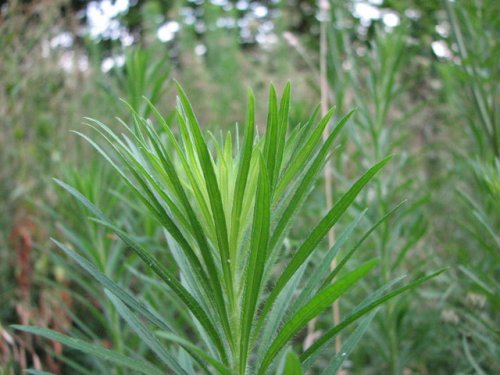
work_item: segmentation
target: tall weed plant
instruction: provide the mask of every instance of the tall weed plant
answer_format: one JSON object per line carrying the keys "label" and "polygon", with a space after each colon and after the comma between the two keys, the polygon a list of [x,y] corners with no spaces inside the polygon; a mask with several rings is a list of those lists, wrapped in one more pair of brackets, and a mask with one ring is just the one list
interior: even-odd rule
{"label": "tall weed plant", "polygon": [[[383,284],[375,291],[367,293],[364,300],[344,313],[342,321],[329,329],[308,349],[298,354],[293,351],[293,339],[307,324],[360,283],[379,262],[375,257],[347,271],[343,268],[359,246],[347,250],[335,269],[330,270],[328,260],[338,252],[342,242],[336,244],[323,255],[316,252],[328,230],[338,222],[365,186],[390,160],[386,157],[367,170],[316,224],[296,248],[286,249],[282,243],[297,218],[297,210],[304,204],[333,148],[335,140],[349,118],[350,114],[338,122],[324,143],[321,137],[333,114],[333,109],[318,122],[313,115],[308,122],[288,130],[290,88],[288,84],[279,100],[274,88],[270,89],[266,132],[258,135],[254,119],[254,97],[249,94],[247,119],[242,142],[228,134],[221,140],[211,134],[207,142],[184,91],[178,86],[177,131],[151,105],[158,127],[135,112],[132,126],[123,123],[124,133],[119,136],[98,120],[89,120],[89,126],[96,132],[98,140],[80,133],[114,169],[129,191],[129,197],[145,206],[149,215],[163,227],[169,245],[162,250],[172,253],[168,263],[120,222],[120,215],[110,217],[75,188],[62,181],[56,182],[91,213],[93,221],[112,231],[155,277],[165,295],[173,295],[188,313],[184,327],[178,327],[172,317],[146,303],[126,285],[103,272],[96,264],[64,243],[54,240],[58,247],[98,281],[118,313],[154,356],[140,356],[133,352],[104,348],[91,342],[40,327],[16,326],[19,330],[35,333],[119,366],[141,373],[160,374],[167,368],[177,373],[261,374],[295,368],[309,369],[322,351],[327,350],[338,333],[389,299],[434,277],[436,273],[398,287],[401,277]],[[347,353],[335,353],[327,367],[333,372],[340,367]],[[311,257],[323,256],[326,260],[312,269],[308,266]],[[366,328],[366,320],[349,340],[356,342]],[[186,353],[180,361],[179,350]],[[358,221],[345,230],[351,231]]]}
{"label": "tall weed plant", "polygon": [[[352,14],[339,2],[332,1],[330,17],[328,74],[332,95],[341,107],[354,106],[358,108],[358,114],[354,120],[356,124],[348,136],[345,157],[337,162],[337,167],[341,172],[335,173],[335,195],[345,189],[353,171],[363,170],[369,161],[388,154],[396,154],[394,162],[384,170],[383,178],[377,179],[372,186],[361,194],[362,203],[350,209],[353,221],[366,206],[372,206],[360,226],[373,226],[381,215],[397,206],[404,199],[411,197],[410,201],[398,209],[394,217],[383,222],[363,246],[375,250],[381,261],[381,267],[367,278],[364,288],[371,290],[371,285],[388,282],[403,270],[422,271],[430,264],[421,248],[427,229],[423,208],[429,199],[423,181],[423,176],[416,173],[420,163],[412,136],[415,130],[411,126],[413,117],[423,107],[422,103],[413,103],[409,94],[412,83],[404,80],[405,68],[411,58],[411,50],[408,44],[409,34],[406,25],[401,25],[393,30],[385,30],[379,25],[374,25],[372,39],[368,42],[354,39]],[[426,332],[427,322],[420,321],[415,311],[416,306],[413,296],[408,295],[385,304],[368,331],[370,339],[364,340],[358,354],[354,357],[353,366],[368,362],[369,366],[393,374],[400,374],[421,356],[433,339],[426,334],[415,335],[416,332]]]}
{"label": "tall weed plant", "polygon": [[457,266],[448,274],[452,286],[447,293],[447,321],[455,330],[455,346],[465,361],[464,367],[479,374],[494,373],[500,370],[497,359],[500,354],[500,338],[498,330],[500,306],[498,296],[500,292],[498,277],[500,260],[499,221],[500,182],[499,139],[498,114],[499,71],[497,62],[500,55],[500,50],[497,37],[499,24],[495,9],[499,9],[497,2],[470,3],[463,1],[453,2],[443,1],[451,32],[449,43],[454,59],[442,63],[439,70],[443,79],[445,97],[452,111],[452,119],[462,125],[459,136],[463,141],[460,148],[451,149],[456,165],[449,172],[456,180],[453,198],[460,202],[459,209],[464,211],[465,215],[456,215],[455,223],[460,230],[454,238],[454,255]]}

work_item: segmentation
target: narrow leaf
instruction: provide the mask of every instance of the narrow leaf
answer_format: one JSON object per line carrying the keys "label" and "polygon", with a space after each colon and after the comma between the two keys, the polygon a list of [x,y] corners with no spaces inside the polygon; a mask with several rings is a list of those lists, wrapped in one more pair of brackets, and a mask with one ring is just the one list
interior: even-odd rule
{"label": "narrow leaf", "polygon": [[70,337],[50,329],[29,326],[17,325],[13,325],[12,327],[18,330],[30,333],[50,339],[61,343],[64,345],[96,357],[144,374],[161,375],[164,373],[163,372],[149,363],[138,358],[133,358],[99,346],[88,343],[82,340]]}

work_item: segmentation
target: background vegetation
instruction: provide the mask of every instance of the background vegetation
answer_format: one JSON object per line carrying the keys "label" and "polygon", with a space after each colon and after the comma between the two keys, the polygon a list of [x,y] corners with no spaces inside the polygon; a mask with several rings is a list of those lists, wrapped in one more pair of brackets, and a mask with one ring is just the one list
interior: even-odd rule
{"label": "background vegetation", "polygon": [[[323,11],[314,0],[266,1],[241,0],[129,1],[10,0],[0,2],[0,371],[9,375],[30,368],[61,374],[86,373],[128,373],[124,367],[12,328],[13,323],[45,327],[154,363],[161,363],[120,314],[120,303],[106,297],[104,289],[48,239],[53,237],[92,263],[97,271],[130,290],[188,337],[195,336],[187,323],[192,319],[178,298],[165,298],[165,290],[151,272],[108,227],[86,219],[92,211],[52,181],[53,176],[74,187],[103,212],[165,264],[173,261],[164,249],[171,246],[161,226],[102,158],[70,130],[88,134],[83,117],[96,118],[121,133],[116,117],[131,125],[135,118],[122,97],[137,115],[153,119],[155,113],[142,96],[146,96],[170,124],[176,117],[174,77],[188,94],[204,132],[211,131],[218,141],[231,129],[234,143],[243,142],[243,130],[247,108],[247,87],[253,88],[256,109],[255,123],[260,134],[266,129],[269,85],[272,81],[281,93],[290,80],[293,93],[288,114],[290,131],[302,128],[320,100],[320,47],[327,51],[325,68],[329,103],[336,106],[332,127],[352,109],[357,109],[340,135],[331,163],[333,202],[340,198],[367,169],[390,154],[394,158],[364,189],[334,229],[338,242],[345,241],[340,256],[345,255],[373,225],[378,228],[361,244],[345,269],[352,272],[376,255],[381,264],[339,301],[341,316],[369,293],[406,273],[416,278],[446,266],[446,273],[383,305],[366,328],[361,324],[346,333],[366,331],[343,365],[345,374],[500,374],[500,217],[499,102],[500,64],[500,3],[496,1],[331,0]],[[326,213],[324,181],[320,179],[283,242],[290,255]],[[298,353],[332,326],[332,314],[326,313],[293,337],[292,348]],[[304,272],[305,280],[330,252],[325,238]],[[325,354],[308,370],[312,373],[328,373],[330,356]],[[377,221],[403,201],[407,202],[381,224]],[[176,356],[187,367],[189,355],[179,348]],[[325,27],[326,45],[320,46],[320,23]],[[350,353],[348,339],[343,346]]]}

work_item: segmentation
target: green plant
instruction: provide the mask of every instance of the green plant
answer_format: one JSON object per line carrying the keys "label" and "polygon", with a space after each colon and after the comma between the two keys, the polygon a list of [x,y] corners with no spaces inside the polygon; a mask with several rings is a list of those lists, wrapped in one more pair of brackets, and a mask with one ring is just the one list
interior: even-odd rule
{"label": "green plant", "polygon": [[[157,130],[151,122],[134,113],[134,126],[123,124],[128,133],[120,138],[101,122],[90,119],[90,125],[105,142],[104,146],[81,133],[116,171],[131,192],[131,197],[142,202],[149,212],[164,228],[175,265],[166,265],[131,233],[121,228],[119,220],[109,218],[79,191],[63,182],[57,182],[94,215],[93,220],[112,231],[135,253],[163,284],[165,293],[172,295],[189,311],[189,325],[180,330],[161,313],[103,273],[91,262],[60,242],[54,242],[100,283],[119,313],[156,357],[138,358],[133,351],[120,353],[43,328],[20,326],[15,328],[43,336],[113,363],[142,373],[161,374],[160,366],[165,366],[180,374],[193,373],[195,368],[225,374],[267,373],[277,366],[284,350],[305,326],[361,280],[379,261],[372,259],[348,272],[340,272],[359,246],[354,246],[331,272],[326,261],[315,270],[309,268],[308,263],[329,229],[336,224],[363,188],[391,158],[384,158],[362,175],[310,232],[297,248],[286,250],[283,242],[331,152],[335,139],[351,115],[341,119],[323,144],[320,136],[333,115],[333,109],[317,123],[314,117],[288,134],[290,88],[288,84],[279,103],[274,87],[270,89],[267,128],[263,135],[257,135],[254,120],[254,98],[250,93],[244,140],[241,145],[228,134],[221,142],[211,135],[212,144],[207,143],[185,93],[178,87],[177,121],[179,128],[179,136],[151,105],[161,127]],[[287,355],[286,362],[301,363],[306,370],[341,330],[386,301],[436,275],[432,274],[392,290],[399,278],[383,285],[345,315],[342,321],[329,329],[309,348],[299,355]],[[172,353],[175,346],[190,354],[180,361]],[[340,242],[323,255],[329,258],[339,250]],[[332,367],[343,360],[343,352],[332,358]]]}
{"label": "green plant", "polygon": [[52,202],[54,198],[52,183],[46,177],[59,173],[63,154],[65,163],[71,163],[76,155],[81,159],[85,159],[85,155],[67,135],[67,125],[79,121],[82,115],[80,108],[91,108],[93,116],[98,116],[108,110],[106,103],[95,91],[93,70],[82,74],[79,62],[85,61],[83,48],[75,43],[70,50],[63,46],[50,45],[50,41],[71,28],[74,18],[64,11],[67,1],[63,0],[42,4],[11,2],[0,10],[0,47],[1,51],[0,78],[0,163],[0,205],[2,209],[0,225],[0,320],[3,327],[0,337],[0,368],[11,366],[10,373],[21,373],[30,362],[41,363],[49,370],[50,366],[45,360],[44,352],[51,344],[35,353],[27,335],[9,330],[9,325],[18,322],[41,325],[54,318],[54,311],[45,303],[48,292],[37,281],[52,272],[46,258],[37,252],[37,246],[45,247],[48,241],[44,233],[52,232],[51,222],[39,208],[41,202]]}
{"label": "green plant", "polygon": [[461,322],[459,329],[462,349],[471,368],[479,374],[494,373],[500,370],[497,359],[500,354],[500,333],[498,329],[500,310],[500,283],[497,276],[499,271],[500,257],[500,239],[497,234],[500,227],[497,213],[500,209],[500,163],[497,159],[494,165],[478,161],[470,163],[469,167],[474,174],[476,198],[462,190],[459,191],[466,214],[457,220],[465,235],[475,249],[481,250],[471,255],[467,248],[461,251],[463,255],[453,276],[459,280],[460,288],[453,293],[451,300]]}
{"label": "green plant", "polygon": [[497,3],[492,1],[477,2],[443,1],[450,28],[449,48],[454,58],[440,63],[439,68],[443,81],[443,92],[449,108],[454,108],[450,115],[450,125],[460,124],[458,136],[461,143],[450,151],[455,161],[449,171],[454,178],[455,193],[452,197],[460,203],[457,207],[460,213],[453,221],[457,230],[449,250],[455,261],[456,266],[448,276],[450,287],[446,295],[446,313],[453,318],[451,322],[456,340],[454,345],[461,356],[460,368],[480,374],[495,373],[500,370],[498,362],[500,343],[500,335],[498,330],[500,306],[499,298],[500,286],[498,281],[500,241],[498,235],[500,228],[498,216],[500,196],[500,180],[498,111],[499,73],[498,65],[499,51],[497,33],[499,25]]}
{"label": "green plant", "polygon": [[[491,161],[500,156],[500,133],[497,120],[499,113],[499,108],[495,104],[498,99],[498,80],[500,76],[497,62],[499,55],[498,39],[495,37],[498,31],[499,23],[496,13],[499,8],[496,2],[489,0],[482,3],[472,3],[459,1],[455,4],[448,0],[443,0],[444,5],[451,28],[451,34],[456,45],[457,64],[444,64],[442,71],[450,70],[453,74],[447,88],[447,95],[458,102],[461,107],[457,108],[457,113],[467,118],[467,126],[469,134],[476,144],[476,149],[482,158]],[[450,83],[456,86],[450,88]]]}
{"label": "green plant", "polygon": [[[55,269],[64,275],[65,281],[46,279],[47,287],[71,298],[63,299],[57,302],[62,308],[60,315],[68,315],[72,324],[70,334],[75,338],[97,340],[110,346],[121,353],[126,349],[133,349],[138,353],[142,353],[141,347],[134,343],[133,331],[121,323],[121,319],[112,302],[107,298],[99,283],[90,281],[82,273],[80,267],[69,259],[57,253],[49,251],[49,257]],[[139,261],[126,252],[126,245],[120,241],[105,227],[89,220],[82,222],[79,218],[89,216],[89,210],[78,201],[64,193],[59,196],[56,210],[46,207],[60,232],[59,237],[64,238],[65,245],[76,251],[94,264],[97,270],[108,277],[118,281],[124,285],[132,285],[134,276],[129,272],[129,268],[139,268]],[[119,225],[126,227],[130,230],[139,224],[142,230],[152,240],[155,234],[147,232],[147,220],[132,220],[135,216],[130,204],[125,204],[123,183],[112,171],[110,166],[98,160],[87,160],[88,165],[77,168],[68,166],[64,170],[64,179],[86,196],[89,201],[98,206],[107,215],[115,216],[120,213]],[[96,358],[90,358],[84,366],[71,358],[66,352],[58,359],[74,371],[79,373],[110,373],[109,364]],[[125,369],[117,367],[116,372],[123,374]],[[145,291],[141,289],[139,294],[146,295]],[[88,372],[81,369],[87,368]]]}
{"label": "green plant", "polygon": [[[387,30],[376,24],[371,29],[371,38],[365,41],[363,37],[356,34],[355,20],[343,2],[332,1],[329,32],[328,78],[332,95],[340,107],[356,106],[359,113],[348,137],[346,151],[350,157],[336,163],[335,195],[344,190],[353,172],[363,170],[368,160],[378,160],[382,155],[397,154],[396,161],[384,170],[383,177],[374,181],[373,188],[366,189],[357,201],[361,203],[350,210],[353,219],[367,206],[371,206],[360,227],[373,225],[383,213],[398,205],[401,200],[409,200],[409,204],[402,207],[394,218],[385,221],[364,245],[368,249],[373,249],[380,258],[381,267],[371,275],[363,285],[366,290],[373,289],[372,285],[390,281],[403,269],[419,272],[428,266],[424,250],[420,248],[426,234],[427,224],[423,209],[429,198],[423,182],[425,176],[415,171],[420,169],[423,151],[414,141],[413,118],[424,106],[422,102],[415,104],[411,94],[413,82],[405,78],[406,67],[416,53],[410,47],[410,39],[407,24]],[[407,295],[385,305],[375,319],[375,323],[368,330],[369,337],[363,342],[353,363],[356,367],[362,363],[385,373],[400,374],[427,350],[432,339],[427,334],[417,335],[416,332],[425,332],[416,310],[422,299]]]}
{"label": "green plant", "polygon": [[134,110],[143,117],[148,117],[150,114],[150,107],[146,102],[142,100],[142,96],[147,96],[153,105],[157,105],[163,97],[166,87],[166,83],[170,74],[168,60],[168,56],[163,53],[158,56],[158,52],[153,53],[153,48],[146,49],[144,48],[132,47],[124,51],[124,68],[116,67],[112,70],[114,76],[112,80],[104,80],[100,83],[103,88],[103,93],[109,95],[110,103],[115,105],[119,104],[113,99],[118,96],[123,97]]}

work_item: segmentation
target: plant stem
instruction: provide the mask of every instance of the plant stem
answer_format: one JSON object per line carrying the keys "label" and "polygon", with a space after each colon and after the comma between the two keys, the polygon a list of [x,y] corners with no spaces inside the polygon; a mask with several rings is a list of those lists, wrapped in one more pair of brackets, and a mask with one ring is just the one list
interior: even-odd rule
{"label": "plant stem", "polygon": [[[325,116],[328,111],[330,90],[328,83],[327,68],[327,51],[328,53],[327,30],[328,21],[330,10],[330,3],[326,0],[320,0],[320,10],[323,15],[321,20],[320,41],[320,77],[321,99],[321,115]],[[329,210],[333,207],[333,198],[332,163],[328,160],[325,167],[325,185],[326,209]],[[340,309],[339,302],[335,301],[332,306],[333,322],[337,326],[340,322]],[[331,247],[335,244],[335,232],[332,227],[328,232],[328,246]],[[337,335],[335,339],[335,351],[340,353],[341,340],[341,336]],[[328,126],[323,133],[323,142],[328,138]],[[337,259],[333,257],[331,268],[337,267]]]}
{"label": "plant stem", "polygon": [[[321,110],[322,116],[326,115],[329,109],[329,87],[327,73],[327,30],[330,8],[329,0],[319,0],[320,20],[320,82],[321,104]],[[332,177],[331,170],[332,166],[329,159],[325,165],[324,174],[324,183],[326,203],[326,209],[329,210],[333,207],[333,200]],[[317,319],[312,319],[308,325],[308,331],[306,339],[307,344],[311,345],[314,340],[315,327]],[[336,326],[340,323],[340,310],[338,300],[333,303],[332,308],[333,321]],[[329,247],[333,246],[335,242],[335,233],[333,228],[328,231],[328,241]],[[337,354],[341,349],[341,336],[337,335],[335,341],[335,347]],[[329,130],[327,126],[322,134],[324,142],[328,138]],[[337,266],[336,258],[334,258],[330,267],[333,269]]]}
{"label": "plant stem", "polygon": [[[327,30],[330,8],[330,4],[328,0],[320,0],[320,11],[322,14],[320,29],[320,79],[321,101],[321,108],[322,116],[325,116],[328,111],[329,105],[329,87],[327,73]],[[331,209],[333,205],[333,184],[331,171],[332,167],[330,160],[328,160],[324,170],[326,204],[327,211]],[[332,305],[333,321],[336,326],[340,323],[340,309],[338,299]],[[335,233],[333,228],[331,228],[328,233],[328,241],[329,247],[333,246],[335,242]],[[341,336],[337,335],[335,342],[336,353],[341,351]],[[328,127],[326,127],[323,133],[323,139],[325,142],[328,137],[329,133]],[[334,269],[337,264],[335,257],[332,261],[331,268]]]}

